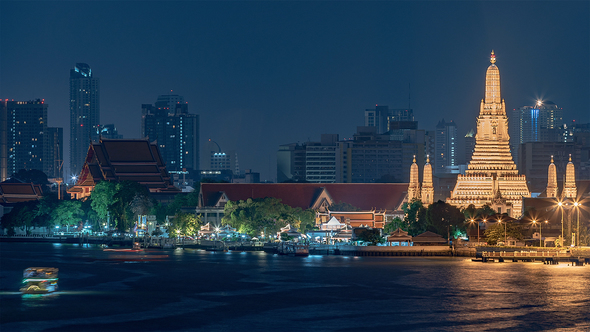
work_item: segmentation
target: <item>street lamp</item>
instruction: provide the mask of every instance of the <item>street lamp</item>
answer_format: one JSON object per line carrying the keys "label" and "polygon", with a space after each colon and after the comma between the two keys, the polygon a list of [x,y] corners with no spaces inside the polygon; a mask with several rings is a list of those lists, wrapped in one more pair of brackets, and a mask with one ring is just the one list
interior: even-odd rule
{"label": "street lamp", "polygon": [[564,238],[564,232],[563,215],[563,204],[560,200],[558,203],[558,207],[560,208],[561,212],[561,227],[562,225],[561,234],[561,238],[560,242],[562,242],[561,245],[562,246],[563,246]]}
{"label": "street lamp", "polygon": [[[479,220],[477,224],[478,230],[478,234],[477,232],[478,240],[478,244],[479,246],[480,238],[480,233]],[[473,224],[475,220],[472,218],[470,222],[472,223],[470,224]]]}
{"label": "street lamp", "polygon": [[[540,243],[540,247],[543,247],[542,242],[542,224],[543,223],[539,222],[539,226],[540,232],[539,230]],[[534,220],[532,222],[535,226],[537,222],[538,221]],[[545,220],[546,225],[548,222],[548,220]]]}
{"label": "street lamp", "polygon": [[[506,224],[508,223],[504,222],[505,230],[505,239],[504,244],[506,247],[507,237],[507,228],[506,230],[507,225]],[[499,223],[503,223],[502,222],[501,218],[500,220],[498,220]]]}
{"label": "street lamp", "polygon": [[574,202],[574,206],[577,210],[577,228],[576,241],[576,245],[579,246],[580,238],[580,212],[579,208],[581,205],[580,203],[576,202]]}

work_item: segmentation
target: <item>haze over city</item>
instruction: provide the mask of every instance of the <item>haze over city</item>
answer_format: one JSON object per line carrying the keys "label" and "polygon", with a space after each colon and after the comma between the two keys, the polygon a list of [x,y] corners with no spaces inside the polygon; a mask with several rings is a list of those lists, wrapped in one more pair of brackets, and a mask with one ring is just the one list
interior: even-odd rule
{"label": "haze over city", "polygon": [[[185,1],[181,2],[33,2],[1,1],[0,6],[0,98],[19,100],[44,99],[47,104],[49,126],[64,127],[64,146],[69,146],[69,72],[77,62],[88,63],[101,83],[100,104],[101,124],[113,123],[125,138],[140,138],[141,104],[156,102],[158,95],[172,93],[182,95],[189,104],[189,112],[200,115],[201,143],[211,138],[225,150],[235,150],[239,156],[241,168],[261,172],[261,180],[276,180],[276,152],[280,144],[318,140],[322,133],[339,133],[341,139],[350,137],[364,122],[364,110],[378,104],[398,108],[412,108],[420,129],[433,129],[440,119],[456,121],[460,136],[474,128],[484,90],[484,77],[491,49],[495,51],[501,73],[502,93],[507,110],[533,104],[538,99],[553,101],[563,109],[564,121],[590,122],[590,3],[585,1],[509,2],[220,2]],[[65,165],[69,165],[69,152],[64,152]]]}

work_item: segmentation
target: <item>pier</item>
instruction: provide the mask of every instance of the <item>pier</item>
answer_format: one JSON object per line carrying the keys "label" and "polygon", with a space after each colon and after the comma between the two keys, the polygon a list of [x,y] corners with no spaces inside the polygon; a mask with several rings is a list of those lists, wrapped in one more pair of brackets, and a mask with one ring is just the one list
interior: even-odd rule
{"label": "pier", "polygon": [[551,265],[559,264],[561,262],[571,264],[575,266],[581,266],[585,264],[590,264],[590,257],[578,256],[573,253],[565,251],[483,251],[481,254],[481,262],[532,262],[539,261]]}

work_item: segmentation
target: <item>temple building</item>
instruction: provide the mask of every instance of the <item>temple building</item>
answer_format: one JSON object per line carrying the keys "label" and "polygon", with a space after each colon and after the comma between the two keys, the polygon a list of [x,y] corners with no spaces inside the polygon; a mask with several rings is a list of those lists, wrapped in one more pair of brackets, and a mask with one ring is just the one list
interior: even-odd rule
{"label": "temple building", "polygon": [[478,208],[488,204],[499,213],[506,213],[512,217],[517,218],[522,214],[522,203],[523,197],[531,197],[526,181],[526,176],[519,174],[510,152],[508,129],[508,120],[505,109],[505,103],[500,94],[500,81],[499,68],[495,65],[496,59],[493,50],[490,59],[491,65],[487,68],[485,87],[485,99],[481,100],[480,113],[477,120],[476,142],[473,154],[465,175],[458,175],[456,184],[447,203],[459,207],[466,207],[472,204]]}
{"label": "temple building", "polygon": [[415,156],[414,157],[413,162],[410,169],[410,183],[408,184],[408,188],[407,201],[410,202],[415,199],[421,200],[424,206],[427,206],[433,203],[434,199],[434,189],[432,177],[432,167],[430,163],[429,155],[427,155],[427,160],[423,170],[423,179],[422,186],[420,186],[419,179],[419,172],[418,167]]}
{"label": "temple building", "polygon": [[575,179],[575,167],[573,163],[571,157],[571,153],[569,156],[569,161],[566,167],[566,174],[564,184],[562,198],[570,198],[577,199],[577,191]]}
{"label": "temple building", "polygon": [[553,156],[552,154],[551,158],[551,162],[548,169],[548,182],[546,192],[547,197],[558,197],[558,189],[557,182],[556,167],[554,163]]}
{"label": "temple building", "polygon": [[77,183],[66,191],[75,199],[79,200],[90,196],[96,184],[100,181],[107,181],[118,182],[127,180],[137,182],[147,187],[151,194],[168,194],[172,196],[179,192],[172,182],[156,143],[151,143],[145,139],[102,139],[98,142],[91,143],[88,149],[86,158],[76,182]]}
{"label": "temple building", "polygon": [[434,198],[434,189],[432,177],[432,167],[430,163],[429,155],[427,155],[427,161],[424,167],[423,174],[423,180],[421,192],[421,199],[424,205],[428,205],[433,204]]}

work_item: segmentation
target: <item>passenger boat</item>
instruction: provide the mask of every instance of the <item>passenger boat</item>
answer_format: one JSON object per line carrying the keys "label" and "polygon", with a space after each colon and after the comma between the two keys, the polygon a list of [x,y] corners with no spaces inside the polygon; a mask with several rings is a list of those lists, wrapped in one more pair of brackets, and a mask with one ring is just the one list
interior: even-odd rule
{"label": "passenger boat", "polygon": [[20,291],[26,294],[44,294],[57,291],[58,287],[57,283],[58,279],[58,268],[48,267],[31,267],[24,270],[23,275],[23,287],[20,288]]}
{"label": "passenger boat", "polygon": [[283,255],[300,256],[308,256],[309,254],[309,246],[304,244],[295,243],[289,242],[281,242],[279,246],[277,247],[277,251],[278,253]]}

